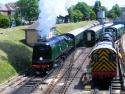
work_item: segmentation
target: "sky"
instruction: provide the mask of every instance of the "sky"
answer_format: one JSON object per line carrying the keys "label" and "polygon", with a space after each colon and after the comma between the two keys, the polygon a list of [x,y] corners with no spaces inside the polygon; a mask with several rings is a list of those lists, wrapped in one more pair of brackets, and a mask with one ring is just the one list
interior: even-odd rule
{"label": "sky", "polygon": [[[108,10],[112,8],[113,5],[118,4],[120,6],[125,6],[125,0],[100,0],[102,5],[107,7]],[[89,5],[92,5],[90,6],[94,5],[94,4],[96,0],[68,0],[69,2],[74,1],[76,3],[79,1],[83,1]],[[19,0],[0,0],[0,3],[4,3],[3,4],[10,2],[15,2]],[[61,1],[62,0],[60,0],[60,1]]]}
{"label": "sky", "polygon": [[[102,6],[106,6],[108,10],[112,8],[113,5],[118,4],[120,6],[125,6],[125,0],[100,0],[102,5]],[[94,4],[96,0],[81,0],[79,1],[84,1],[88,4],[90,5],[94,5]]]}

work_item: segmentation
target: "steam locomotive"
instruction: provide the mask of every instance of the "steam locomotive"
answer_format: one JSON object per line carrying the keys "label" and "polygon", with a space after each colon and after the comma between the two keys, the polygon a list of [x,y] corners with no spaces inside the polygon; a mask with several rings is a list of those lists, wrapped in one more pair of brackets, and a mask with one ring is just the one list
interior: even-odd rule
{"label": "steam locomotive", "polygon": [[[88,26],[82,27],[78,29],[72,31],[58,36],[56,36],[44,42],[42,41],[40,41],[34,45],[33,49],[32,64],[33,70],[34,68],[36,72],[41,72],[39,73],[45,72],[51,70],[56,63],[58,64],[58,61],[62,59],[71,49],[74,49],[80,45],[81,45],[81,44],[84,40],[84,31],[91,27],[95,26],[95,24],[91,24]],[[106,24],[106,26],[110,26],[110,24]],[[101,27],[101,25],[98,26]],[[97,32],[96,29],[95,32]]]}
{"label": "steam locomotive", "polygon": [[91,56],[91,66],[92,80],[95,81],[96,84],[99,83],[106,85],[106,81],[108,83],[111,83],[111,80],[115,77],[117,76],[118,59],[118,55],[117,51],[115,47],[115,43],[114,42],[120,38],[124,32],[125,31],[124,26],[125,25],[119,24],[118,25],[114,25],[105,29],[105,32],[102,33],[102,36],[99,42],[97,43],[92,51]]}

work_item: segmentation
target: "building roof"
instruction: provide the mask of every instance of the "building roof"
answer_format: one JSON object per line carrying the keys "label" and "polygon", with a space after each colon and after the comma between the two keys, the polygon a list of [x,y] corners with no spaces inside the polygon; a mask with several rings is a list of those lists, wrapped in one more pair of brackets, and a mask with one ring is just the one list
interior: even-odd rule
{"label": "building roof", "polygon": [[17,10],[16,9],[16,4],[14,3],[9,3],[5,5],[8,9],[8,10],[13,11]]}
{"label": "building roof", "polygon": [[0,11],[8,11],[8,9],[5,5],[0,3]]}
{"label": "building roof", "polygon": [[0,3],[0,11],[15,11],[16,9],[16,4],[15,3],[11,3],[5,4],[5,5]]}
{"label": "building roof", "polygon": [[35,22],[27,27],[25,30],[37,30],[38,25],[39,25],[38,21]]}

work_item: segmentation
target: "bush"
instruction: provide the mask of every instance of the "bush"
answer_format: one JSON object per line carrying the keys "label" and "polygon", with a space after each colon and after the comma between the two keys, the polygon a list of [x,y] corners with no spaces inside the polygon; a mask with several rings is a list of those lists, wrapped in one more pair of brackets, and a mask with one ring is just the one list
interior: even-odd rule
{"label": "bush", "polygon": [[10,26],[10,21],[9,17],[1,15],[0,16],[0,28],[6,28]]}
{"label": "bush", "polygon": [[22,25],[22,23],[21,18],[17,17],[19,18],[15,18],[16,24],[17,26]]}

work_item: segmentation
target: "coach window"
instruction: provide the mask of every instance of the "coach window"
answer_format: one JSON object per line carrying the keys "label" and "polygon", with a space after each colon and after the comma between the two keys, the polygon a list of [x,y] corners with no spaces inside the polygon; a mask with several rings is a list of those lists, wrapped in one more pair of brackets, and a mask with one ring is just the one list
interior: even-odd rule
{"label": "coach window", "polygon": [[89,31],[87,34],[87,40],[90,41],[91,41],[91,33]]}

